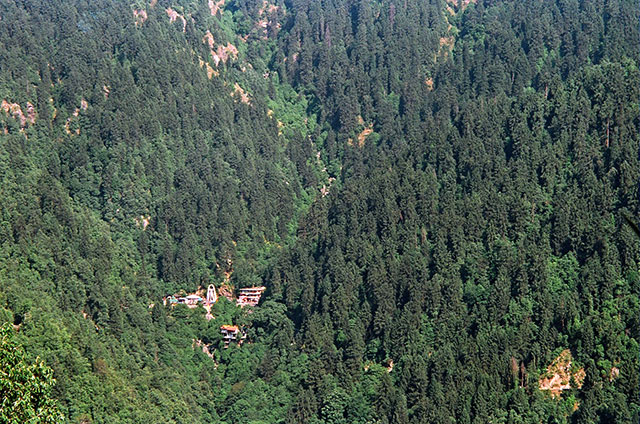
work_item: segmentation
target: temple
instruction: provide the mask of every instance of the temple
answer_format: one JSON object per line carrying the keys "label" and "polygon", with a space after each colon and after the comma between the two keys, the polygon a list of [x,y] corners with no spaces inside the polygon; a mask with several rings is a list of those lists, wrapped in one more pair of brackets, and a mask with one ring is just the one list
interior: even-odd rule
{"label": "temple", "polygon": [[210,284],[207,291],[206,303],[210,305],[217,302],[217,295],[214,284]]}
{"label": "temple", "polygon": [[238,294],[237,303],[240,306],[256,306],[259,302],[262,294],[266,289],[266,287],[263,286],[259,287],[252,287],[242,288],[238,290]]}

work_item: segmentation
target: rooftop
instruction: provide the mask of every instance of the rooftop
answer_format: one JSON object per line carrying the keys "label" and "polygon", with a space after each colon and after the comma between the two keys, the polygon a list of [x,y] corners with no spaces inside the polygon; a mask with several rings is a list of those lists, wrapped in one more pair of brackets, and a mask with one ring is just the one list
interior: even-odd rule
{"label": "rooftop", "polygon": [[261,291],[259,292],[266,290],[266,287],[262,286],[258,287],[248,287],[240,288],[239,290],[240,292],[247,291]]}

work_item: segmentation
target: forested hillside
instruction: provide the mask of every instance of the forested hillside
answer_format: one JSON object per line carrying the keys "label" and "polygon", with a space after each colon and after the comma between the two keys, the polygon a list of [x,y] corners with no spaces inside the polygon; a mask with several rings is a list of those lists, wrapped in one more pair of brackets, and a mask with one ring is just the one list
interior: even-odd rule
{"label": "forested hillside", "polygon": [[[639,43],[637,3],[627,0],[403,0],[8,0],[0,4],[0,322],[14,325],[12,343],[54,370],[51,396],[69,423],[552,423],[623,423],[639,421],[640,243],[622,216],[639,216]],[[191,293],[210,284],[229,292],[248,286],[266,286],[258,307],[241,309],[221,295],[207,320],[203,309],[169,304],[166,295]],[[247,338],[226,348],[220,326],[234,324]]]}

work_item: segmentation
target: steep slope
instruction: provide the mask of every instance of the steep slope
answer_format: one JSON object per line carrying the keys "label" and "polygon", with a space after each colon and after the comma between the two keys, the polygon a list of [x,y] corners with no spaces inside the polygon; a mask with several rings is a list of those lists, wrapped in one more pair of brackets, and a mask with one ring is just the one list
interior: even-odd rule
{"label": "steep slope", "polygon": [[[314,165],[305,132],[313,129],[313,117],[294,131],[281,131],[277,116],[268,116],[269,89],[281,114],[291,113],[303,97],[280,101],[278,94],[285,86],[274,87],[247,59],[247,49],[226,12],[213,17],[205,2],[177,4],[141,3],[132,8],[120,2],[18,2],[0,5],[3,73],[1,122],[1,229],[2,255],[0,261],[2,317],[18,326],[21,340],[32,354],[41,356],[56,370],[56,391],[66,416],[74,422],[167,421],[201,422],[214,420],[225,395],[214,388],[214,362],[193,352],[192,338],[221,341],[217,325],[196,313],[177,317],[170,311],[147,308],[166,294],[221,281],[233,266],[233,285],[240,286],[259,282],[264,267],[273,251],[272,242],[284,244],[295,232],[296,220],[318,191]],[[243,86],[243,98],[233,95]]]}
{"label": "steep slope", "polygon": [[[342,3],[332,6],[311,3],[300,7],[280,45],[287,54],[286,72],[295,84],[316,94],[332,130],[326,150],[342,158],[342,191],[334,191],[306,218],[303,236],[275,268],[271,279],[291,312],[303,350],[313,359],[307,390],[297,397],[295,423],[315,414],[330,423],[323,400],[346,392],[376,408],[367,413],[386,422],[481,422],[566,420],[624,422],[637,415],[637,334],[638,244],[622,223],[620,211],[638,211],[638,71],[637,28],[628,25],[638,14],[631,2],[607,2],[604,17],[592,2],[538,2],[534,3],[508,2],[477,2],[452,16],[435,2]],[[567,402],[551,401],[538,390],[538,380],[559,350],[569,349],[586,373],[582,387],[566,394]],[[391,381],[381,379],[375,395],[367,398],[364,382],[373,377],[371,363],[386,366],[392,360]],[[359,118],[372,123],[379,140],[362,148],[352,141],[361,130]],[[612,366],[626,363],[626,381],[610,379]],[[350,423],[355,421],[349,399],[336,412]]]}
{"label": "steep slope", "polygon": [[[69,422],[286,422],[290,423],[443,422],[628,422],[638,415],[638,246],[631,232],[621,227],[620,213],[638,211],[638,10],[630,1],[488,1],[468,2],[197,0],[116,2],[14,0],[0,5],[0,163],[0,320],[14,323],[20,344],[55,370],[55,396]],[[561,351],[580,372],[580,382],[553,398],[539,387]],[[202,308],[162,305],[164,295],[192,293],[212,282],[225,287],[208,320]],[[249,313],[231,303],[234,287],[266,285],[261,304]],[[246,343],[226,349],[219,326],[246,331]]]}

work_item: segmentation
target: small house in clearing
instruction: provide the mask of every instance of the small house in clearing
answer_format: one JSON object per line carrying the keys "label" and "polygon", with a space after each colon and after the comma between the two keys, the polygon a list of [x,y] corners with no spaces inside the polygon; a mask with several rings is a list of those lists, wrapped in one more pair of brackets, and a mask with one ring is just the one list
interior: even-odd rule
{"label": "small house in clearing", "polygon": [[238,295],[237,302],[238,306],[256,306],[259,302],[262,294],[267,288],[263,286],[258,287],[252,287],[242,288],[238,290]]}
{"label": "small house in clearing", "polygon": [[220,328],[225,344],[225,348],[229,347],[229,343],[233,341],[237,341],[240,343],[246,338],[246,334],[241,331],[238,326],[232,325],[222,325]]}
{"label": "small house in clearing", "polygon": [[192,294],[185,297],[182,297],[178,299],[178,303],[187,305],[190,308],[194,308],[198,306],[203,300],[203,298],[197,295],[193,294]]}

